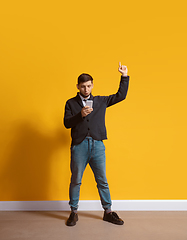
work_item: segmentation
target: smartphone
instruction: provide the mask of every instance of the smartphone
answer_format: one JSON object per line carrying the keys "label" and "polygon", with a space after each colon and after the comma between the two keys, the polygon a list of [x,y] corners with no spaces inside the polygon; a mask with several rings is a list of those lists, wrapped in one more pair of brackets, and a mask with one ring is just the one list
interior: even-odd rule
{"label": "smartphone", "polygon": [[86,106],[89,106],[91,109],[93,106],[93,100],[87,100],[86,102]]}

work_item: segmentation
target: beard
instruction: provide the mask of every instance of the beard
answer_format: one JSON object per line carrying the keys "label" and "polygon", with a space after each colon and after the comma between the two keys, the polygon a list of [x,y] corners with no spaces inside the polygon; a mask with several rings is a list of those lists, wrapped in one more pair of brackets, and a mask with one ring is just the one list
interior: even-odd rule
{"label": "beard", "polygon": [[91,94],[85,95],[80,92],[80,95],[85,98],[86,98]]}

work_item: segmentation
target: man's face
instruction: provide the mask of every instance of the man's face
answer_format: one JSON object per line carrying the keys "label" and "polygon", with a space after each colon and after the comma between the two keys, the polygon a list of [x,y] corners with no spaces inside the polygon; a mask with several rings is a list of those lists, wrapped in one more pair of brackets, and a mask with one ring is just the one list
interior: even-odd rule
{"label": "man's face", "polygon": [[93,88],[93,83],[90,81],[92,80],[78,84],[77,85],[78,90],[79,90],[81,95],[85,98],[89,96]]}

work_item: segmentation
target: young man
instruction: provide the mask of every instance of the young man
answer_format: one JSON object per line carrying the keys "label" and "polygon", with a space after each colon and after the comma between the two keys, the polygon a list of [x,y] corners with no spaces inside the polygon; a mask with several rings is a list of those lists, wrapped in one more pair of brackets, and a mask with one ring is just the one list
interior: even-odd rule
{"label": "young man", "polygon": [[[71,181],[69,190],[71,213],[66,224],[69,226],[74,226],[78,220],[78,215],[77,213],[79,198],[80,187],[83,174],[88,162],[94,174],[104,213],[103,220],[119,225],[123,225],[124,223],[115,212],[111,212],[111,205],[112,205],[109,188],[106,177],[105,160],[105,147],[102,141],[107,138],[105,123],[105,114],[106,108],[119,102],[126,98],[129,82],[129,76],[127,76],[127,67],[119,63],[119,72],[122,74],[119,88],[117,93],[109,96],[93,96],[91,92],[93,88],[93,78],[88,74],[81,74],[78,78],[78,82],[77,87],[79,91],[75,97],[68,100],[65,105],[64,124],[66,128],[71,128],[71,135],[72,139],[71,148]],[[87,100],[93,100],[93,106],[91,107],[87,106]]]}

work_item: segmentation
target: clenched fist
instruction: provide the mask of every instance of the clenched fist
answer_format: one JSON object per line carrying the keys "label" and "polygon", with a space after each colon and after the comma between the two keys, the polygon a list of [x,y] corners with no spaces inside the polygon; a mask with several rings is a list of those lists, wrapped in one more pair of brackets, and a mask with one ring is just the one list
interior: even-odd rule
{"label": "clenched fist", "polygon": [[93,111],[93,108],[88,107],[90,106],[86,106],[82,108],[81,113],[82,117],[85,117]]}

